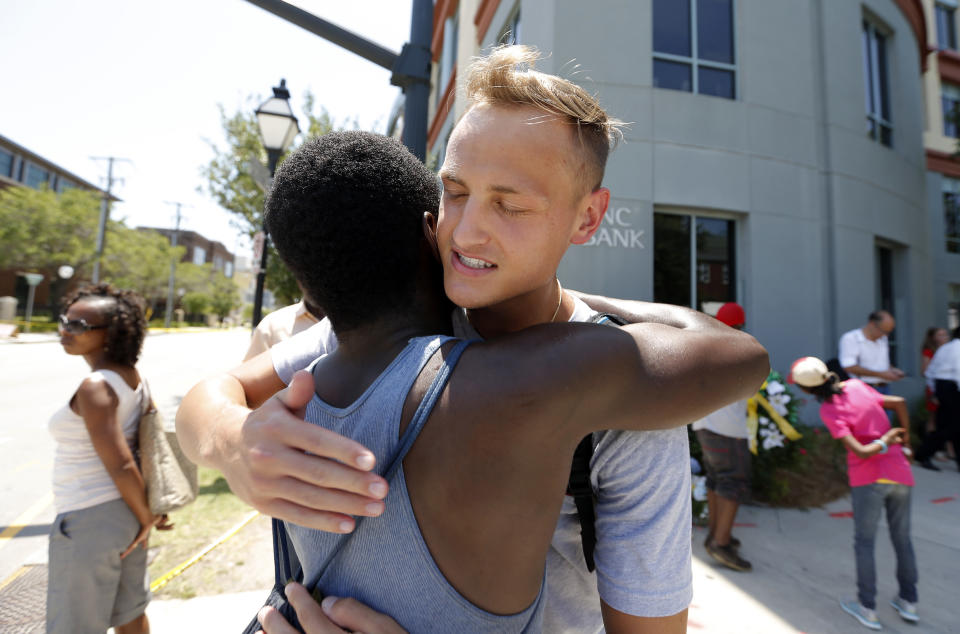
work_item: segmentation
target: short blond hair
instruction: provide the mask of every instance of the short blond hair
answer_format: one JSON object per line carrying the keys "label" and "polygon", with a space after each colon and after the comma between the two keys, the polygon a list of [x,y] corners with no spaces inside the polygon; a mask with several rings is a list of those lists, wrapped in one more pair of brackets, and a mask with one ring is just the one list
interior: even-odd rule
{"label": "short blond hair", "polygon": [[474,58],[467,70],[465,95],[471,107],[480,104],[507,106],[529,106],[560,118],[576,126],[577,137],[585,151],[582,179],[591,190],[600,187],[609,153],[621,136],[621,121],[609,117],[596,98],[579,86],[564,78],[534,70],[535,64],[542,56],[536,48],[520,45],[495,47],[488,55]]}

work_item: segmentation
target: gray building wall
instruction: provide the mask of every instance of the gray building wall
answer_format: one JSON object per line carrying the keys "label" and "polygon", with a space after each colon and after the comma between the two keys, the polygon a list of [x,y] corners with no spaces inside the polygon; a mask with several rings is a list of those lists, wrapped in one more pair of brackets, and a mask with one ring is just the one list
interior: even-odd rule
{"label": "gray building wall", "polygon": [[[652,4],[650,0],[609,0],[601,11],[589,3],[521,0],[522,41],[551,54],[538,68],[568,77],[594,92],[612,115],[629,123],[623,141],[611,156],[604,183],[613,192],[604,241],[600,231],[592,246],[572,246],[559,271],[565,287],[643,300],[653,300],[654,211],[681,211],[736,219],[736,298],[747,310],[748,327],[770,350],[774,368],[784,372],[799,355],[835,356],[838,335],[863,324],[868,313],[878,307],[877,241],[894,249],[894,285],[901,368],[916,374],[923,328],[933,322],[932,264],[927,217],[921,75],[917,42],[909,25],[893,0],[735,0],[736,101],[652,87]],[[866,137],[861,31],[864,14],[891,31],[888,46],[893,147],[886,147]],[[919,379],[900,385],[902,391],[917,391]],[[498,16],[485,44],[496,36]]]}

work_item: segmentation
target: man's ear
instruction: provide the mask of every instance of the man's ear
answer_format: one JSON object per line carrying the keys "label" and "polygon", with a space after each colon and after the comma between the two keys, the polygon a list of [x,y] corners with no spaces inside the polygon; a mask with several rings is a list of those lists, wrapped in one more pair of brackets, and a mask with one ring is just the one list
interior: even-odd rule
{"label": "man's ear", "polygon": [[610,199],[610,192],[608,188],[600,187],[589,193],[582,204],[585,205],[580,216],[580,223],[576,228],[570,240],[571,244],[583,244],[590,240],[602,222],[608,207]]}
{"label": "man's ear", "polygon": [[440,262],[441,258],[439,251],[437,236],[437,222],[435,214],[431,212],[424,212],[423,219],[423,231],[432,252],[437,261]]}

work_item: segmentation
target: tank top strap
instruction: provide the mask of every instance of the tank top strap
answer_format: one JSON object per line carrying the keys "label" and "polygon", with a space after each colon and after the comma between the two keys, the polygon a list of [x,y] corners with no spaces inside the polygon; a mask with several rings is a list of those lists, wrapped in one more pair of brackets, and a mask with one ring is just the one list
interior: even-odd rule
{"label": "tank top strap", "polygon": [[[446,385],[452,371],[466,347],[470,345],[475,340],[459,340],[452,348],[446,357],[414,414],[412,419],[400,440],[400,443],[390,465],[383,476],[386,480],[390,481],[422,430],[439,397]],[[449,338],[439,343],[441,345]]]}
{"label": "tank top strap", "polygon": [[[446,357],[419,405],[411,421],[401,437],[384,473],[383,478],[390,482],[402,465],[403,459],[413,445],[449,379],[450,374],[461,356],[464,349],[476,340],[458,340]],[[418,362],[416,375],[421,371],[428,361],[446,342],[455,339],[446,335],[429,339],[411,340],[406,350],[411,350],[420,347],[423,353]],[[361,516],[355,518],[355,527],[353,531],[337,536],[337,541],[327,553],[316,569],[318,573],[316,579],[320,579],[333,560],[347,543],[356,535],[361,524],[366,518]],[[285,529],[282,538],[286,539]]]}

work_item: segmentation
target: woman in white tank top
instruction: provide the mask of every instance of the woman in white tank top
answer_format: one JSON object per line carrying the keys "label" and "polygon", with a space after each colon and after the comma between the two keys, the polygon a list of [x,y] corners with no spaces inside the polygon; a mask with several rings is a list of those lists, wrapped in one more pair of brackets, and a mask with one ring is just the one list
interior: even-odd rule
{"label": "woman in white tank top", "polygon": [[53,490],[57,515],[50,534],[47,632],[103,632],[113,626],[118,634],[132,634],[150,631],[145,611],[149,598],[149,580],[146,574],[146,540],[152,527],[170,528],[165,516],[154,516],[148,506],[144,482],[134,457],[144,390],[135,367],[147,328],[140,296],[103,284],[82,288],[68,300],[65,313],[60,316],[60,342],[67,354],[83,356],[91,371],[67,402],[50,420],[49,429],[56,442]]}

